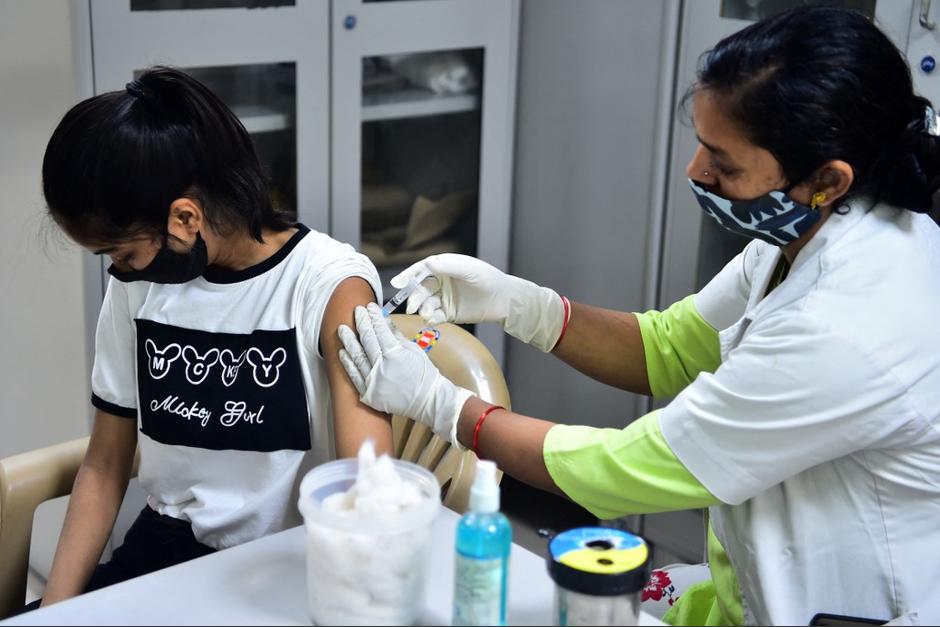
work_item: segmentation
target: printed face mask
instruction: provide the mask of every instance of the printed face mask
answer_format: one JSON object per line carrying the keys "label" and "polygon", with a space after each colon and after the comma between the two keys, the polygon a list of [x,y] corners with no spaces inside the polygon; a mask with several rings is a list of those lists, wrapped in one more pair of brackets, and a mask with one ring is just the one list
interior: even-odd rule
{"label": "printed face mask", "polygon": [[817,223],[821,216],[819,211],[795,201],[782,191],[773,191],[753,199],[743,200],[729,200],[706,190],[690,178],[689,183],[696,199],[703,210],[727,229],[752,238],[757,238],[775,245],[781,246],[794,241],[806,233]]}
{"label": "printed face mask", "polygon": [[196,241],[187,253],[177,253],[168,246],[166,238],[162,247],[148,266],[138,271],[119,271],[112,264],[108,269],[108,273],[118,280],[123,282],[146,281],[163,284],[176,284],[188,282],[202,275],[208,266],[208,256],[206,244],[197,231]]}

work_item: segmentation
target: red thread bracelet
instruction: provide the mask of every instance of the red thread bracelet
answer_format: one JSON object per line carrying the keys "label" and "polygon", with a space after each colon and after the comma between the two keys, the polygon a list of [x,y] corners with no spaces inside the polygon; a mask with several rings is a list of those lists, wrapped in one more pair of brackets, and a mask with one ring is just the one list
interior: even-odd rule
{"label": "red thread bracelet", "polygon": [[472,443],[472,449],[479,459],[483,459],[479,451],[479,434],[483,423],[490,413],[499,409],[505,409],[505,407],[494,405],[484,411],[479,418],[478,418],[474,428]]}
{"label": "red thread bracelet", "polygon": [[569,300],[565,296],[561,296],[564,309],[564,320],[562,329],[559,337],[552,348],[550,352],[555,350],[560,343],[565,335],[570,318],[571,309]]}

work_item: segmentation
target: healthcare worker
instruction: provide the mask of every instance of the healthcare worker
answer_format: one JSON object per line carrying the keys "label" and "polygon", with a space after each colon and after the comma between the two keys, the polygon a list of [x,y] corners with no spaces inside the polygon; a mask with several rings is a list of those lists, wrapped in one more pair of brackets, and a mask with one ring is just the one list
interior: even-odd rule
{"label": "healthcare worker", "polygon": [[[88,250],[111,258],[110,278],[98,321],[92,384],[95,420],[87,452],[78,473],[42,603],[48,604],[281,530],[290,523],[295,501],[294,486],[306,454],[312,464],[355,454],[361,442],[371,437],[380,451],[391,451],[391,428],[386,417],[363,405],[338,360],[338,324],[353,321],[354,306],[381,299],[381,285],[375,266],[351,247],[290,220],[273,207],[266,180],[245,127],[215,94],[187,74],[168,68],[153,68],[119,91],[101,94],[75,105],[57,126],[48,144],[43,163],[43,188],[50,215],[69,237]],[[137,447],[140,451],[139,480],[148,502],[107,564],[97,565],[122,502]]]}
{"label": "healthcare worker", "polygon": [[754,239],[703,289],[661,312],[621,313],[570,302],[552,291],[468,257],[445,255],[428,258],[396,277],[396,285],[426,268],[433,274],[407,304],[431,322],[498,322],[513,336],[559,358],[593,378],[624,389],[673,399],[665,408],[639,418],[621,430],[558,425],[494,407],[444,379],[418,347],[403,340],[373,306],[356,310],[357,334],[341,325],[341,359],[364,402],[383,411],[412,416],[458,445],[470,447],[522,481],[564,494],[604,519],[630,514],[708,507],[710,580],[686,590],[665,619],[678,624],[807,624],[818,614],[838,614],[885,621],[913,611],[924,624],[940,623],[940,228],[925,214],[940,183],[940,127],[929,102],[913,93],[910,71],[898,49],[862,14],[832,8],[801,8],[756,23],[724,39],[705,55],[688,97],[699,144],[687,168],[692,193],[709,217]]}

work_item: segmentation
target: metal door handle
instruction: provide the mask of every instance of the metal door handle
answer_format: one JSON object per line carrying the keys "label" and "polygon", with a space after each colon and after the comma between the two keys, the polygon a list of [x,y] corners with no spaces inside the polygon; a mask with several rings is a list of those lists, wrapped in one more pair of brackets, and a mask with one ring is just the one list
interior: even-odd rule
{"label": "metal door handle", "polygon": [[935,22],[929,19],[929,15],[931,3],[931,0],[921,0],[921,8],[919,20],[920,25],[927,30],[934,30],[936,26]]}

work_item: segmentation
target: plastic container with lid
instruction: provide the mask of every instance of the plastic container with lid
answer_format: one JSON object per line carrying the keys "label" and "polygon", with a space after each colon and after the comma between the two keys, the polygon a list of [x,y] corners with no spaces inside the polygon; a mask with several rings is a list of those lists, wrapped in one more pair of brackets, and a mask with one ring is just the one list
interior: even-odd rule
{"label": "plastic container with lid", "polygon": [[310,615],[316,625],[409,625],[417,622],[424,608],[426,583],[429,566],[433,522],[440,508],[440,486],[434,475],[417,464],[391,459],[395,471],[404,482],[414,486],[420,496],[418,503],[397,515],[366,516],[356,512],[333,512],[323,504],[330,496],[348,491],[357,479],[359,464],[356,459],[342,459],[317,466],[304,477],[300,487],[299,508],[303,516],[307,533],[308,599]]}
{"label": "plastic container with lid", "polygon": [[581,527],[558,533],[549,541],[548,566],[550,575],[555,583],[555,625],[638,625],[640,594],[649,579],[649,549],[642,538],[621,530],[602,527]]}

